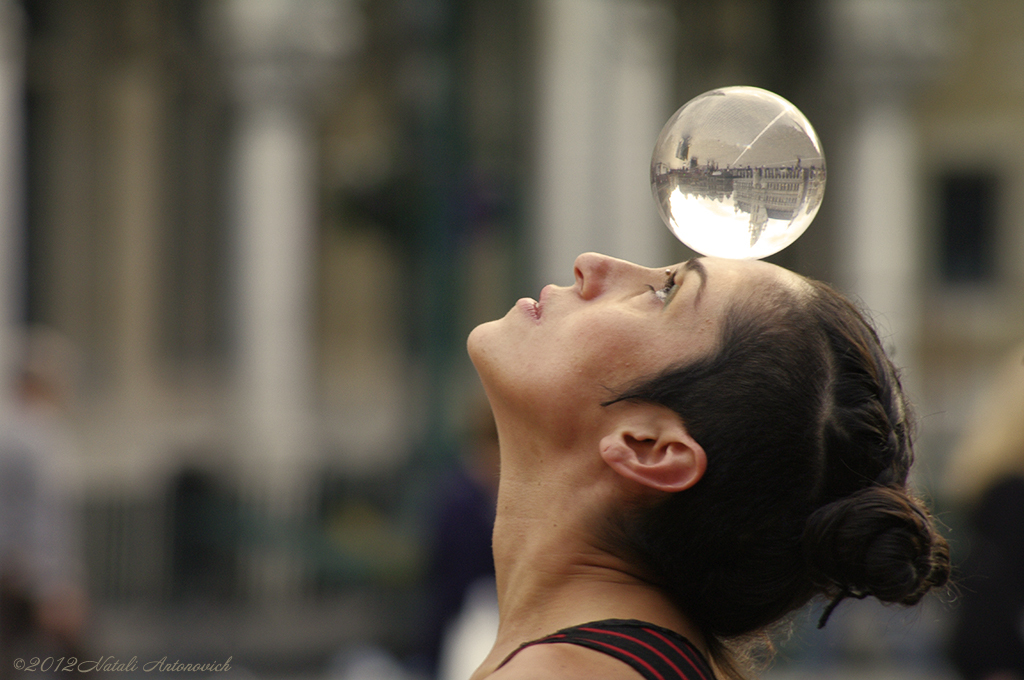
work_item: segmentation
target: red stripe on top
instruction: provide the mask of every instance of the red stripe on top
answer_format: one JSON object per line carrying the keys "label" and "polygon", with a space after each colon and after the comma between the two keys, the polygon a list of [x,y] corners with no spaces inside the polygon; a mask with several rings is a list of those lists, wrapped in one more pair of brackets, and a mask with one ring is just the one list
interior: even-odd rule
{"label": "red stripe on top", "polygon": [[[682,671],[667,657],[662,652],[651,645],[637,638],[620,632],[588,628],[579,628],[585,631],[613,635],[624,638],[643,646],[657,655],[670,666],[676,673],[681,678],[685,677]],[[673,649],[679,650],[673,645]],[[703,675],[700,676],[705,680]]]}
{"label": "red stripe on top", "polygon": [[698,666],[691,660],[690,656],[681,649],[672,641],[661,634],[657,631],[645,627],[644,630],[654,635],[666,643],[680,654],[698,674],[702,680],[708,680],[707,678]]}
{"label": "red stripe on top", "polygon": [[664,676],[659,673],[649,664],[641,658],[617,646],[597,640],[591,640],[590,642],[612,649],[635,660],[647,669],[660,680],[665,680]]}

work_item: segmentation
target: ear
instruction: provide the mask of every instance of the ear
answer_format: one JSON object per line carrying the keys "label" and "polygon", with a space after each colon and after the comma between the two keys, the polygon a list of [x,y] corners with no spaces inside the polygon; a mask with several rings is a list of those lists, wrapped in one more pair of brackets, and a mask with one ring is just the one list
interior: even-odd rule
{"label": "ear", "polygon": [[644,404],[619,421],[611,432],[600,440],[600,453],[605,462],[620,475],[650,488],[666,492],[678,492],[691,487],[700,480],[706,469],[706,456],[702,446],[691,437],[678,416],[667,408],[650,404]]}

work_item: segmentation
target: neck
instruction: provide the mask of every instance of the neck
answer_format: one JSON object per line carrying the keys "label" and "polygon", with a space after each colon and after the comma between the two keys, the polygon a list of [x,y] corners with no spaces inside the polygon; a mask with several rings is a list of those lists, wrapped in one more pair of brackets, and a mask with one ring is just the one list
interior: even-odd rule
{"label": "neck", "polygon": [[678,631],[705,652],[702,635],[660,590],[642,579],[638,571],[622,559],[602,549],[594,535],[595,518],[616,486],[613,472],[598,475],[595,482],[583,488],[555,475],[546,475],[543,481],[504,467],[502,473],[493,541],[500,616],[499,630],[495,646],[472,680],[487,676],[520,645],[569,626],[604,619],[639,619]]}

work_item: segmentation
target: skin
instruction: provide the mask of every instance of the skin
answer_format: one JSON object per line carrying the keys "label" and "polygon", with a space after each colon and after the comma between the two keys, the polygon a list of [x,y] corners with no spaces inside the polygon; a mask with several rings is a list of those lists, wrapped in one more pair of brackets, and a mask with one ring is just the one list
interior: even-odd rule
{"label": "skin", "polygon": [[690,437],[677,415],[658,405],[627,403],[601,405],[627,384],[714,351],[723,314],[735,303],[771,286],[805,286],[799,276],[768,263],[705,258],[669,268],[651,269],[589,252],[576,259],[572,287],[545,286],[538,301],[522,298],[504,318],[476,327],[469,337],[468,349],[489,398],[498,428],[502,468],[493,542],[500,614],[499,632],[494,648],[472,678],[637,678],[632,668],[606,655],[576,645],[543,645],[526,648],[499,670],[498,665],[522,644],[569,626],[606,618],[640,619],[675,630],[706,652],[701,631],[628,561],[605,550],[597,539],[603,517],[627,503],[649,503],[666,493],[682,492],[700,480],[707,463],[702,447]]}

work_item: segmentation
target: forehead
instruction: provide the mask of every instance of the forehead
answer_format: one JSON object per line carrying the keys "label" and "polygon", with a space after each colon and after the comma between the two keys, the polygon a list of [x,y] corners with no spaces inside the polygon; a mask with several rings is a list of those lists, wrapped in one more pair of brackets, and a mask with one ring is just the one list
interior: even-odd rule
{"label": "forehead", "polygon": [[796,274],[782,267],[761,260],[747,259],[733,259],[713,257],[700,257],[699,259],[709,269],[713,268],[717,271],[727,271],[750,276],[776,277],[783,279],[790,277],[799,278]]}
{"label": "forehead", "polygon": [[698,258],[706,273],[708,291],[715,297],[719,297],[721,301],[734,300],[739,297],[769,290],[775,287],[789,288],[795,292],[805,290],[808,285],[803,277],[776,265],[758,260],[737,260],[708,257]]}

